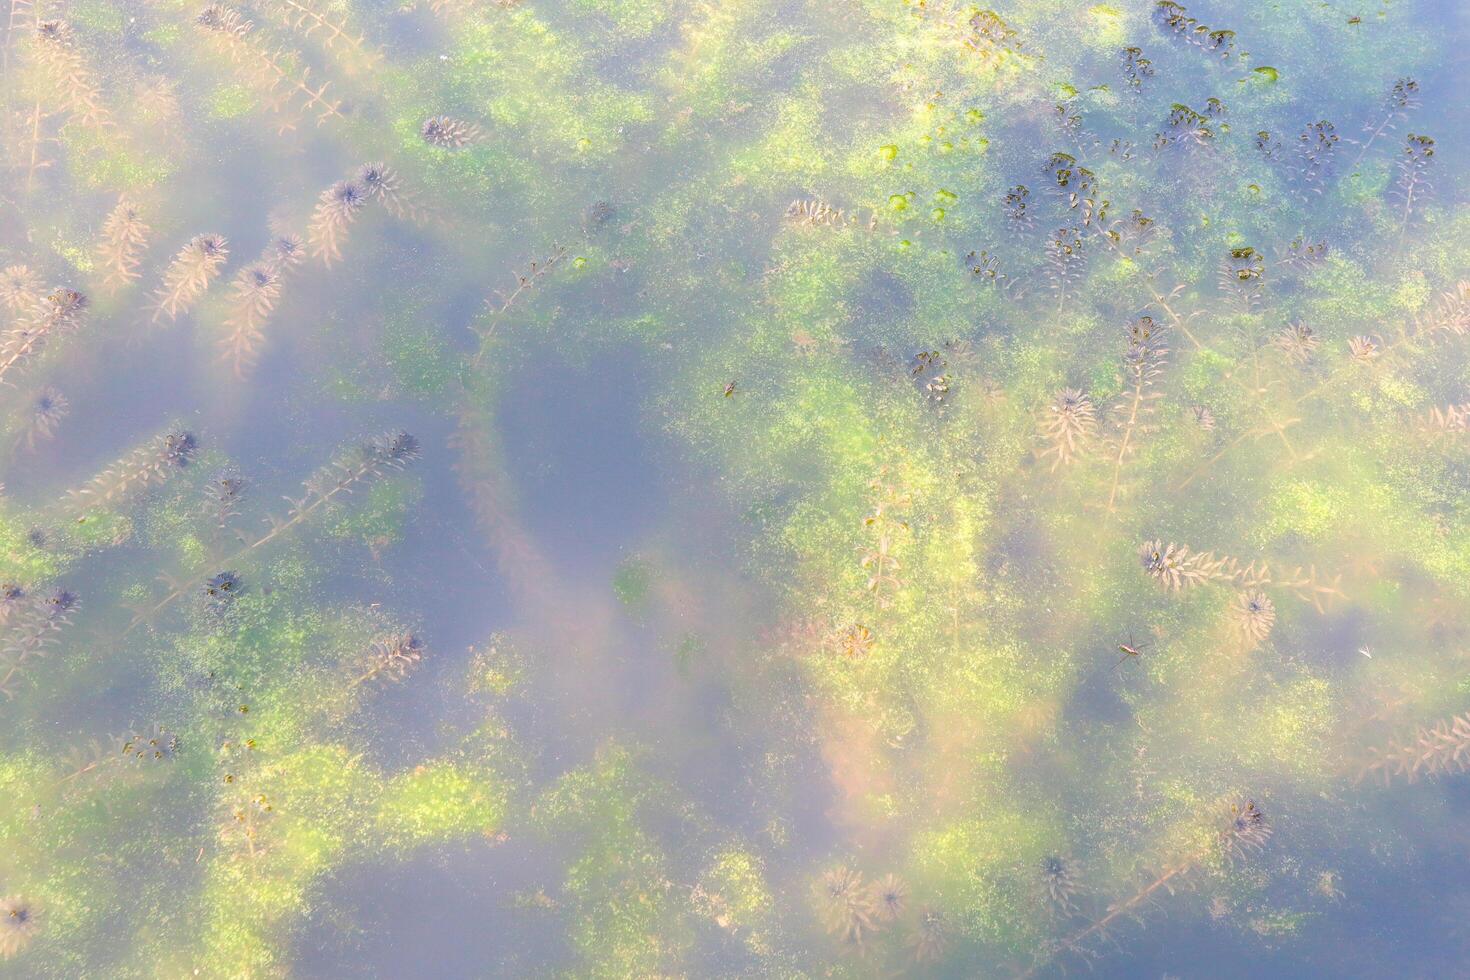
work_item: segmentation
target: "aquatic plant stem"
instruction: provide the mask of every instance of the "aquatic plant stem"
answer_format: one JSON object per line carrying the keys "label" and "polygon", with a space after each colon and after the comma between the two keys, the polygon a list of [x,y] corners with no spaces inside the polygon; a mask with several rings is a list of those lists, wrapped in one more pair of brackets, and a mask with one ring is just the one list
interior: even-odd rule
{"label": "aquatic plant stem", "polygon": [[1121,477],[1122,466],[1130,447],[1132,438],[1144,400],[1143,384],[1141,380],[1135,384],[1128,420],[1127,419],[1117,455],[1114,462],[1109,495],[1107,503],[1107,510],[1110,514],[1115,512],[1115,505]]}
{"label": "aquatic plant stem", "polygon": [[1113,922],[1148,900],[1158,890],[1165,887],[1175,878],[1190,871],[1203,856],[1202,854],[1175,865],[1128,899],[1111,907],[1104,916],[1063,940],[1053,950],[1043,953],[1043,957],[1020,976],[1019,980],[1025,980],[1036,975],[1039,970],[1051,962],[1059,951],[1075,952],[1081,944],[1091,937],[1102,933]]}
{"label": "aquatic plant stem", "polygon": [[1398,114],[1390,110],[1385,116],[1382,122],[1371,132],[1369,137],[1362,145],[1358,154],[1350,165],[1349,170],[1355,170],[1374,142],[1396,118]]}
{"label": "aquatic plant stem", "polygon": [[[1154,305],[1168,316],[1172,325],[1194,344],[1197,350],[1206,350],[1205,346],[1188,330],[1185,319],[1171,307],[1166,296],[1158,291],[1153,283],[1156,274],[1144,269],[1140,278],[1149,294]],[[1118,258],[1136,262],[1135,258],[1125,254],[1112,236],[1098,223],[1091,224],[1103,242]]]}
{"label": "aquatic plant stem", "polygon": [[1207,348],[1188,330],[1185,319],[1178,314],[1168,303],[1163,295],[1152,286],[1151,275],[1145,274],[1144,278],[1152,298],[1153,303],[1170,317],[1171,324],[1178,329],[1194,344],[1197,350],[1203,351]]}
{"label": "aquatic plant stem", "polygon": [[365,58],[369,64],[376,62],[377,53],[368,48],[363,37],[350,34],[341,26],[330,21],[319,12],[295,0],[268,0],[266,7],[275,7],[283,22],[294,30],[299,30],[303,37],[309,37],[319,29],[326,33],[321,43],[323,48],[330,51],[338,41],[343,42],[356,54]]}
{"label": "aquatic plant stem", "polygon": [[1433,777],[1470,768],[1470,714],[1463,714],[1427,727],[1421,726],[1406,740],[1395,739],[1384,749],[1372,748],[1369,761],[1358,770],[1356,781],[1361,782],[1370,775],[1380,775],[1387,786],[1395,776],[1404,776],[1409,783],[1416,782],[1421,775]]}
{"label": "aquatic plant stem", "polygon": [[[332,486],[309,503],[299,502],[288,520],[277,523],[263,536],[239,549],[219,564],[234,565],[301,523],[340,494],[350,492],[354,485],[380,471],[381,467],[375,460],[366,459],[348,471]],[[142,622],[153,617],[188,592],[202,584],[211,573],[202,571],[181,583],[149,609],[135,618],[123,632],[125,636]]]}
{"label": "aquatic plant stem", "polygon": [[1400,233],[1395,248],[1395,254],[1401,254],[1410,222],[1415,190],[1420,182],[1412,179],[1405,189],[1405,201]]}
{"label": "aquatic plant stem", "polygon": [[41,104],[38,100],[33,110],[31,119],[32,127],[30,143],[30,158],[27,172],[26,189],[27,196],[33,191],[35,174],[44,164],[40,163],[39,159],[41,112]]}
{"label": "aquatic plant stem", "polygon": [[[1290,403],[1290,407],[1295,408],[1321,395],[1334,384],[1354,370],[1361,370],[1361,366],[1350,356],[1326,375],[1318,384],[1294,398]],[[1273,430],[1255,427],[1244,432],[1194,471],[1183,481],[1175,485],[1174,490],[1184,489],[1218,462],[1233,451],[1246,439],[1253,435],[1263,435]],[[1380,350],[1379,362],[1413,344],[1424,332],[1420,324],[1416,322],[1411,330],[1400,329],[1398,340],[1393,343],[1385,343]],[[1300,419],[1293,419],[1284,425],[1294,424]]]}
{"label": "aquatic plant stem", "polygon": [[0,384],[4,384],[4,377],[11,369],[37,351],[44,344],[51,328],[48,326],[43,329],[36,329],[7,356],[0,360]]}
{"label": "aquatic plant stem", "polygon": [[3,677],[0,677],[0,694],[4,694],[8,698],[14,697],[9,690],[9,686],[12,680],[19,674],[32,651],[26,651],[13,663]]}
{"label": "aquatic plant stem", "polygon": [[[493,337],[501,316],[517,303],[521,296],[535,286],[537,281],[552,270],[567,254],[568,250],[565,246],[555,245],[551,254],[548,258],[539,262],[533,261],[525,273],[514,273],[517,283],[515,289],[508,294],[498,293],[485,303],[491,308],[489,324],[479,333],[481,341],[480,346],[471,362],[472,369],[478,369]],[[494,303],[494,298],[499,300],[498,305]]]}

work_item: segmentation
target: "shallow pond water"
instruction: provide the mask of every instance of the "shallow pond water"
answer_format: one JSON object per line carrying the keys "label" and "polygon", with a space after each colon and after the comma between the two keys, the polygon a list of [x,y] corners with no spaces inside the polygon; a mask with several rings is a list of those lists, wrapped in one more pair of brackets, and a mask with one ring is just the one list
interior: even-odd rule
{"label": "shallow pond water", "polygon": [[0,297],[0,977],[934,977],[1459,976],[1470,959],[1470,463],[1470,109],[1460,93],[1467,13],[1441,0],[1369,6],[852,0],[839,5],[763,0],[246,0],[12,0],[3,29]]}

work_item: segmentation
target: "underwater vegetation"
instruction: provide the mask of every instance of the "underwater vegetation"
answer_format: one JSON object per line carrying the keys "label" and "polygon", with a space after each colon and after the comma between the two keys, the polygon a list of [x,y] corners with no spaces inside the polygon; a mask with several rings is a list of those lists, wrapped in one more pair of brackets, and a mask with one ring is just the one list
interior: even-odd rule
{"label": "underwater vegetation", "polygon": [[179,314],[191,310],[222,270],[229,257],[228,243],[221,235],[203,234],[191,238],[177,253],[163,274],[163,283],[154,295],[155,311],[154,322],[166,315],[171,320],[176,320]]}
{"label": "underwater vegetation", "polygon": [[586,977],[1199,976],[1453,976],[1463,972],[1464,788],[1470,776],[1470,126],[1456,70],[1464,17],[1437,0],[1374,6],[855,0],[849,4],[619,0],[12,1],[0,21],[0,891],[0,974],[43,977],[567,976]]}
{"label": "underwater vegetation", "polygon": [[1470,718],[1459,716],[1437,722],[1432,726],[1419,728],[1411,737],[1402,741],[1395,740],[1385,748],[1370,748],[1370,760],[1362,769],[1359,778],[1377,776],[1387,783],[1400,776],[1411,782],[1425,776],[1433,776],[1462,771],[1470,767]]}
{"label": "underwater vegetation", "polygon": [[473,123],[442,115],[426,118],[420,128],[420,136],[426,144],[440,149],[451,150],[460,150],[480,140],[483,134],[479,127]]}
{"label": "underwater vegetation", "polygon": [[105,289],[118,289],[139,278],[141,265],[151,229],[143,220],[141,209],[123,197],[109,214],[102,227],[97,248],[97,261],[107,270],[103,283]]}
{"label": "underwater vegetation", "polygon": [[18,323],[8,332],[0,343],[0,382],[6,381],[7,376],[22,369],[50,345],[54,340],[80,330],[86,319],[90,302],[85,294],[70,288],[58,288],[39,298],[30,298],[24,293],[16,301],[23,311]]}
{"label": "underwater vegetation", "polygon": [[7,896],[0,900],[0,958],[12,957],[24,949],[33,937],[39,925],[38,911],[24,896]]}
{"label": "underwater vegetation", "polygon": [[37,444],[54,438],[56,429],[69,413],[69,401],[63,393],[48,384],[35,393],[30,403],[30,412],[21,422],[17,443],[23,442],[27,450],[34,450]]}

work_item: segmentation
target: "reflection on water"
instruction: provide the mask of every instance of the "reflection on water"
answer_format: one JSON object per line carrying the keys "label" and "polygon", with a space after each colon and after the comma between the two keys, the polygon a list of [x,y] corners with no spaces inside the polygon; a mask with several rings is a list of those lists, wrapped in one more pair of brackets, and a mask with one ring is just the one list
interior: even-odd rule
{"label": "reflection on water", "polygon": [[1465,15],[1434,0],[1369,11],[1141,2],[981,8],[942,0],[858,0],[848,5],[616,0],[367,3],[14,0],[3,24],[4,161],[0,229],[0,971],[18,976],[1060,976],[1085,965],[1101,976],[1457,975],[1465,958],[1469,530],[1465,111],[1455,71]]}

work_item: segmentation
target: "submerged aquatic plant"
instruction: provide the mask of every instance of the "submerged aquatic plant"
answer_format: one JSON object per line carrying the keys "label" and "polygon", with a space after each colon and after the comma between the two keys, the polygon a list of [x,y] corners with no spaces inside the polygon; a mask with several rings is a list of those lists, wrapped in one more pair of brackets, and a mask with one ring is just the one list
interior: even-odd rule
{"label": "submerged aquatic plant", "polygon": [[25,588],[14,582],[0,583],[0,628],[11,621],[13,617],[26,608],[29,598],[29,593]]}
{"label": "submerged aquatic plant", "polygon": [[90,302],[85,295],[73,289],[61,288],[49,293],[20,324],[9,331],[0,342],[0,382],[4,382],[9,374],[27,364],[49,344],[52,339],[74,332],[84,323]]}
{"label": "submerged aquatic plant", "polygon": [[5,155],[25,169],[24,193],[28,196],[36,189],[37,175],[57,164],[63,140],[62,133],[65,113],[48,110],[41,100],[37,100],[29,111],[19,121],[17,138],[3,148],[8,151]]}
{"label": "submerged aquatic plant", "polygon": [[377,54],[362,35],[349,31],[344,23],[331,10],[306,0],[262,0],[259,8],[272,15],[284,26],[299,33],[302,37],[314,39],[328,52],[338,52],[352,57],[357,66],[371,65],[377,61]]}
{"label": "submerged aquatic plant", "polygon": [[833,640],[838,653],[849,660],[862,660],[871,652],[874,637],[871,630],[865,625],[858,623],[851,623],[836,630]]}
{"label": "submerged aquatic plant", "polygon": [[1130,90],[1137,92],[1141,92],[1146,81],[1152,78],[1155,73],[1152,61],[1143,55],[1143,51],[1137,47],[1124,47],[1121,52],[1122,74]]}
{"label": "submerged aquatic plant", "polygon": [[34,938],[40,924],[36,906],[24,896],[10,895],[0,898],[0,959],[9,959],[23,951]]}
{"label": "submerged aquatic plant", "polygon": [[[445,21],[322,0],[260,0],[242,5],[72,4],[73,46],[117,123],[85,127],[33,57],[35,24],[62,8],[16,0],[7,32],[6,190],[0,197],[0,334],[37,323],[51,276],[118,289],[94,316],[126,317],[139,271],[151,295],[183,238],[196,176],[229,189],[216,218],[233,239],[316,209],[309,242],[286,236],[219,269],[172,313],[200,324],[127,354],[118,335],[71,364],[29,349],[7,369],[11,439],[66,402],[27,403],[44,383],[66,389],[92,438],[132,423],[153,397],[192,397],[222,443],[130,457],[72,501],[36,506],[81,458],[16,459],[0,509],[11,546],[0,590],[0,644],[35,633],[38,601],[60,582],[95,585],[99,637],[130,607],[150,626],[103,655],[81,619],[22,658],[33,699],[11,705],[0,774],[21,810],[1,841],[10,887],[46,899],[35,974],[160,971],[272,977],[300,970],[301,923],[331,920],[345,865],[375,869],[514,827],[545,825],[562,858],[525,893],[567,933],[565,972],[592,977],[698,973],[730,958],[751,975],[899,972],[908,946],[925,974],[964,975],[1051,953],[1091,955],[1175,887],[1208,875],[1275,948],[1314,899],[1309,856],[1232,871],[1266,843],[1266,819],[1248,798],[1192,815],[1226,778],[1267,780],[1304,841],[1326,820],[1347,841],[1364,813],[1331,810],[1322,764],[1354,699],[1381,693],[1387,720],[1441,696],[1463,628],[1462,445],[1399,436],[1415,422],[1464,442],[1469,296],[1455,195],[1423,207],[1430,157],[1392,164],[1404,131],[1351,146],[1380,156],[1359,178],[1334,185],[1363,117],[1322,81],[1330,67],[1377,86],[1378,51],[1268,5],[1248,21],[1291,65],[1265,73],[1202,11],[1151,2],[1157,28],[1112,5],[983,9],[955,0],[860,3],[853,30],[806,30],[831,11],[591,0],[573,7],[429,0]],[[633,754],[611,745],[541,795],[546,746],[506,743],[607,720],[581,711],[588,677],[616,683],[636,667],[546,555],[546,461],[520,462],[628,423],[670,445],[675,471],[723,498],[654,529],[664,579],[646,633],[696,681],[651,704],[677,727],[725,690],[711,749],[748,777],[689,796],[689,752],[655,737]],[[500,580],[533,644],[577,655],[526,661],[543,724],[524,726],[514,678],[495,657],[476,661],[468,712],[430,697],[449,755],[414,759],[416,739],[376,752],[377,725],[346,721],[376,687],[422,667],[422,645],[375,604],[407,600],[378,543],[434,527],[411,570]],[[436,467],[423,479],[389,477],[421,450],[401,432],[349,446],[262,526],[281,464],[336,426],[403,408],[439,419],[455,415],[458,487],[499,562],[487,572]],[[190,742],[133,732],[61,778],[34,723],[62,709],[123,711],[159,704]],[[832,943],[791,931],[789,858],[800,858],[807,787],[820,770],[835,843],[881,871],[813,866],[814,908]],[[1119,637],[1143,616],[1172,638],[1146,671],[1095,669],[1098,635]],[[569,517],[571,539],[645,533],[633,490],[613,480],[600,506]],[[1283,603],[1338,601],[1336,561],[1373,587],[1341,621],[1298,626]],[[1429,68],[1422,20],[1390,9],[1375,28],[1405,73]],[[201,343],[243,375],[278,359],[291,369],[212,389],[178,379]],[[1360,622],[1418,656],[1314,664]],[[1150,541],[1131,572],[1132,547],[1162,531],[1271,557],[1271,565]],[[419,226],[359,250],[376,205]],[[509,266],[504,286],[466,325],[465,296]],[[633,417],[586,420],[571,410],[628,395]],[[343,166],[292,203],[278,194],[330,159]],[[1209,658],[1234,635],[1282,654]],[[305,118],[351,122],[271,140],[269,130]],[[836,945],[875,947],[865,966],[831,964]],[[1457,166],[1441,136],[1432,174],[1447,187]],[[226,452],[261,467],[248,499]],[[306,251],[351,275],[304,277]],[[732,825],[725,795],[745,791],[755,809]],[[766,615],[790,626],[772,642],[749,635]],[[1065,721],[1102,725],[1094,738],[1056,738]],[[1405,201],[1381,186],[1419,166]],[[536,968],[515,932],[504,961]],[[140,804],[187,820],[129,820]],[[573,471],[598,476],[596,447]],[[126,553],[100,551],[136,529]]]}
{"label": "submerged aquatic plant", "polygon": [[229,250],[227,241],[223,236],[215,234],[202,234],[192,238],[177,252],[164,274],[162,285],[154,294],[154,323],[166,316],[171,321],[192,309],[203,296],[228,260]]}
{"label": "submerged aquatic plant", "polygon": [[234,8],[222,3],[212,3],[203,8],[195,17],[195,25],[210,32],[242,38],[253,30],[253,23]]}
{"label": "submerged aquatic plant", "polygon": [[1253,247],[1238,247],[1230,249],[1220,267],[1218,278],[1222,292],[1231,299],[1240,313],[1255,313],[1262,303],[1265,280],[1265,267],[1264,256]]}
{"label": "submerged aquatic plant", "polygon": [[26,265],[16,264],[0,269],[0,300],[14,316],[31,312],[41,299],[42,287],[40,277]]}
{"label": "submerged aquatic plant", "polygon": [[1019,298],[1020,290],[1015,279],[1001,269],[998,259],[986,250],[968,253],[965,260],[966,266],[974,278],[986,285],[994,287],[1002,293],[1012,298]]}
{"label": "submerged aquatic plant", "polygon": [[1158,224],[1139,209],[1133,209],[1127,215],[1099,226],[1103,238],[1115,252],[1134,260],[1143,255],[1158,236]]}
{"label": "submerged aquatic plant", "polygon": [[1217,423],[1213,410],[1208,406],[1201,403],[1190,406],[1189,412],[1196,426],[1204,432],[1212,432],[1216,429]]}
{"label": "submerged aquatic plant", "polygon": [[568,248],[555,244],[550,254],[544,259],[532,260],[524,271],[514,271],[515,287],[509,291],[497,290],[485,301],[485,322],[476,328],[481,341],[480,347],[470,365],[475,368],[479,367],[501,318],[546,276],[552,272],[568,254]]}
{"label": "submerged aquatic plant", "polygon": [[[227,472],[216,476],[205,484],[202,514],[208,525],[207,538],[211,556],[218,557],[222,554],[227,532],[232,522],[240,516],[240,509],[248,488],[247,480],[235,473]],[[235,534],[243,538],[243,534],[237,530]]]}
{"label": "submerged aquatic plant", "polygon": [[873,510],[864,520],[864,525],[874,533],[876,539],[872,547],[863,550],[861,565],[867,576],[865,588],[880,608],[890,604],[894,594],[903,584],[898,574],[902,565],[894,554],[899,534],[909,532],[909,524],[901,515],[911,502],[910,496],[891,480],[885,468],[868,484],[875,501]]}
{"label": "submerged aquatic plant", "polygon": [[1172,591],[1180,591],[1211,581],[1213,560],[1211,555],[1192,552],[1189,548],[1170,542],[1166,545],[1160,540],[1145,542],[1138,552],[1143,571],[1161,585]]}
{"label": "submerged aquatic plant", "polygon": [[829,933],[845,942],[860,945],[879,928],[879,910],[875,905],[872,892],[864,883],[861,873],[845,865],[832,868],[823,874],[817,885],[822,922]]}
{"label": "submerged aquatic plant", "polygon": [[1046,187],[1054,195],[1064,201],[1069,208],[1075,209],[1082,201],[1095,199],[1098,185],[1096,173],[1081,164],[1073,155],[1063,152],[1054,152],[1043,162],[1041,173],[1046,179]]}
{"label": "submerged aquatic plant", "polygon": [[1416,335],[1425,339],[1431,344],[1464,337],[1470,333],[1470,281],[1462,280],[1457,283],[1454,288],[1441,292],[1422,314],[1416,314],[1414,325]]}
{"label": "submerged aquatic plant", "polygon": [[287,234],[274,237],[266,247],[257,261],[241,269],[232,283],[232,294],[229,300],[230,312],[225,322],[226,332],[220,339],[221,355],[237,378],[244,378],[257,362],[266,338],[264,328],[274,314],[287,276],[305,259],[305,245],[299,237]]}
{"label": "submerged aquatic plant", "polygon": [[1271,343],[1291,364],[1302,365],[1311,360],[1320,344],[1311,326],[1297,322],[1282,327],[1273,337]]}
{"label": "submerged aquatic plant", "polygon": [[[336,458],[305,481],[303,497],[289,500],[291,507],[285,518],[268,514],[269,531],[253,540],[248,540],[224,562],[234,564],[289,532],[317,513],[357,490],[392,472],[400,471],[419,458],[421,449],[417,438],[401,429],[383,433],[368,439],[339,454]],[[203,572],[185,581],[175,583],[170,592],[135,616],[128,629],[132,629],[163,610],[205,580],[212,573]]]}
{"label": "submerged aquatic plant", "polygon": [[1232,607],[1232,614],[1236,628],[1247,645],[1253,648],[1265,642],[1272,630],[1276,617],[1274,604],[1268,595],[1258,590],[1249,590],[1239,593]]}
{"label": "submerged aquatic plant", "polygon": [[833,227],[843,226],[856,223],[858,219],[855,215],[850,215],[842,209],[833,207],[822,199],[794,199],[784,212],[784,219],[795,224],[816,227],[820,226]]}
{"label": "submerged aquatic plant", "polygon": [[313,256],[321,259],[328,266],[341,258],[341,246],[351,226],[369,200],[368,188],[354,180],[343,180],[333,184],[320,194],[309,225],[307,237]]}
{"label": "submerged aquatic plant", "polygon": [[953,378],[947,374],[933,376],[924,383],[924,392],[929,402],[934,405],[942,405],[949,396],[953,388]]}
{"label": "submerged aquatic plant", "polygon": [[1079,887],[1073,862],[1060,856],[1050,855],[1043,859],[1039,868],[1039,874],[1042,886],[1047,902],[1055,913],[1062,915],[1071,915],[1077,911],[1076,898]]}
{"label": "submerged aquatic plant", "polygon": [[1356,167],[1380,135],[1394,130],[1399,122],[1420,105],[1418,94],[1420,86],[1414,78],[1402,77],[1395,81],[1384,98],[1378,113],[1364,123],[1362,131],[1366,136],[1351,166]]}
{"label": "submerged aquatic plant", "polygon": [[379,638],[373,642],[363,656],[362,661],[356,668],[359,672],[352,682],[353,687],[378,681],[391,683],[401,681],[419,664],[423,655],[423,644],[416,634],[408,631],[401,631]]}
{"label": "submerged aquatic plant", "polygon": [[243,582],[236,572],[227,570],[216,573],[207,580],[203,587],[206,608],[217,616],[228,611],[243,590]]}
{"label": "submerged aquatic plant", "polygon": [[162,76],[153,76],[137,81],[132,90],[132,103],[142,122],[165,132],[181,123],[182,114],[177,91],[178,86],[175,80]]}
{"label": "submerged aquatic plant", "polygon": [[226,322],[228,332],[221,340],[224,358],[229,362],[236,377],[243,377],[249,368],[253,366],[264,338],[261,328],[274,311],[282,290],[282,276],[277,266],[264,262],[257,262],[242,268],[233,281],[230,302],[232,311]]}
{"label": "submerged aquatic plant", "polygon": [[306,257],[306,246],[304,240],[298,235],[286,233],[274,236],[263,251],[260,260],[282,274],[299,265]]}
{"label": "submerged aquatic plant", "polygon": [[1426,431],[1449,434],[1457,434],[1470,431],[1470,401],[1442,406],[1432,406],[1419,420],[1420,427]]}
{"label": "submerged aquatic plant", "polygon": [[305,485],[306,495],[292,502],[292,518],[329,503],[342,494],[350,493],[358,486],[404,468],[419,458],[421,453],[418,439],[405,431],[398,430],[384,433],[363,441],[307,480]]}
{"label": "submerged aquatic plant", "polygon": [[906,884],[898,875],[890,873],[873,883],[872,890],[875,907],[880,918],[888,922],[897,922],[907,909],[908,889]]}
{"label": "submerged aquatic plant", "polygon": [[1325,191],[1327,182],[1333,172],[1336,153],[1341,140],[1334,125],[1326,120],[1320,120],[1307,125],[1299,135],[1296,144],[1296,162],[1293,177],[1293,186],[1302,194],[1320,195]]}
{"label": "submerged aquatic plant", "polygon": [[11,615],[6,632],[0,642],[0,693],[8,700],[15,698],[15,690],[25,671],[34,661],[46,656],[59,639],[59,634],[71,624],[71,618],[78,606],[78,596],[68,589],[58,588],[42,595],[22,598],[20,607]]}
{"label": "submerged aquatic plant", "polygon": [[179,470],[191,462],[198,449],[197,439],[192,432],[182,429],[171,429],[147,442],[99,474],[82,487],[68,493],[68,510],[77,515],[98,507],[114,505],[141,489],[163,483]]}
{"label": "submerged aquatic plant", "polygon": [[1196,18],[1188,15],[1186,7],[1172,0],[1160,0],[1154,5],[1153,22],[1167,33],[1206,53],[1217,56],[1223,60],[1228,60],[1235,52],[1235,32],[1227,29],[1212,28],[1199,22]]}
{"label": "submerged aquatic plant", "polygon": [[240,507],[248,487],[247,481],[236,473],[223,473],[210,480],[205,486],[205,499],[204,514],[216,530],[223,531],[240,513]]}
{"label": "submerged aquatic plant", "polygon": [[1097,433],[1096,412],[1089,396],[1078,389],[1068,388],[1059,392],[1044,411],[1039,428],[1045,445],[1039,455],[1042,460],[1051,459],[1050,471],[1069,465],[1092,443]]}
{"label": "submerged aquatic plant", "polygon": [[1275,267],[1281,270],[1288,271],[1304,272],[1317,266],[1326,259],[1329,253],[1329,246],[1326,238],[1309,239],[1302,235],[1298,235],[1275,253]]}
{"label": "submerged aquatic plant", "polygon": [[1385,785],[1401,777],[1412,783],[1423,777],[1434,777],[1470,770],[1470,712],[1447,720],[1442,720],[1429,727],[1420,727],[1408,739],[1391,741],[1385,748],[1371,748],[1368,761],[1358,771],[1358,781],[1371,777],[1382,779]]}
{"label": "submerged aquatic plant", "polygon": [[49,19],[36,22],[32,49],[35,59],[44,74],[49,91],[59,99],[62,109],[76,122],[89,127],[101,127],[111,123],[111,116],[103,104],[99,85],[76,43],[74,33],[69,23],[59,19]]}
{"label": "submerged aquatic plant", "polygon": [[459,150],[479,141],[483,135],[481,129],[473,123],[442,115],[426,118],[420,128],[420,136],[426,144],[443,150]]}
{"label": "submerged aquatic plant", "polygon": [[1068,296],[1073,293],[1085,270],[1084,244],[1079,228],[1057,228],[1046,241],[1046,259],[1048,267],[1048,277],[1053,290],[1057,296],[1059,309],[1064,307]]}
{"label": "submerged aquatic plant", "polygon": [[1231,800],[1226,806],[1225,827],[1219,834],[1226,853],[1231,859],[1242,859],[1255,856],[1265,847],[1272,834],[1272,828],[1267,822],[1264,814],[1253,800],[1243,802]]}
{"label": "submerged aquatic plant", "polygon": [[94,740],[85,748],[69,753],[65,775],[58,780],[58,784],[64,784],[122,766],[135,770],[146,764],[172,761],[180,748],[180,738],[160,725],[154,725],[147,729],[131,732],[103,740]]}
{"label": "submerged aquatic plant", "polygon": [[411,216],[416,213],[402,179],[396,170],[381,162],[363,164],[356,171],[353,180],[365,190],[367,201],[380,203],[393,216],[402,218]]}
{"label": "submerged aquatic plant", "polygon": [[617,214],[616,208],[606,200],[597,200],[585,207],[580,218],[584,233],[590,235],[609,226]]}
{"label": "submerged aquatic plant", "polygon": [[70,412],[69,401],[62,392],[52,386],[44,386],[31,398],[27,411],[22,420],[17,438],[17,445],[23,444],[28,451],[36,448],[37,444],[53,438],[57,428]]}
{"label": "submerged aquatic plant", "polygon": [[1399,159],[1399,173],[1396,183],[1396,191],[1403,204],[1400,235],[1401,244],[1409,229],[1415,203],[1421,203],[1430,190],[1429,174],[1435,153],[1435,140],[1425,135],[1409,133]]}
{"label": "submerged aquatic plant", "polygon": [[163,762],[173,760],[180,747],[180,737],[157,724],[145,731],[131,733],[118,740],[117,753],[124,760],[136,763],[147,762]]}
{"label": "submerged aquatic plant", "polygon": [[1123,469],[1137,451],[1139,438],[1152,428],[1152,420],[1162,393],[1155,389],[1166,365],[1169,352],[1166,325],[1146,314],[1133,319],[1126,328],[1127,344],[1123,359],[1127,387],[1113,407],[1110,438],[1113,452],[1109,491],[1105,506],[1109,514],[1116,510],[1123,488]]}
{"label": "submerged aquatic plant", "polygon": [[968,20],[969,32],[965,39],[965,43],[970,49],[988,60],[1004,54],[1018,52],[1022,46],[1018,32],[1012,28],[993,10],[983,9],[974,13]]}
{"label": "submerged aquatic plant", "polygon": [[107,272],[103,282],[104,288],[116,290],[139,278],[139,268],[151,228],[143,221],[141,209],[124,196],[110,213],[103,225],[97,249],[97,260]]}
{"label": "submerged aquatic plant", "polygon": [[1316,566],[1272,566],[1269,562],[1255,561],[1244,563],[1233,557],[1218,557],[1212,552],[1195,552],[1184,546],[1154,540],[1145,543],[1139,550],[1140,563],[1145,573],[1169,591],[1181,591],[1209,583],[1233,585],[1251,592],[1268,586],[1283,589],[1310,603],[1321,613],[1329,603],[1345,598],[1340,588],[1341,574],[1330,576],[1318,572]]}
{"label": "submerged aquatic plant", "polygon": [[1382,339],[1375,336],[1360,335],[1349,338],[1348,343],[1349,354],[1356,363],[1367,364],[1379,358],[1383,352]]}
{"label": "submerged aquatic plant", "polygon": [[1255,801],[1225,800],[1216,807],[1220,814],[1213,820],[1214,828],[1206,844],[1181,855],[1129,897],[1113,903],[1102,916],[1045,950],[1022,977],[1028,979],[1063,954],[1088,956],[1090,943],[1105,936],[1114,922],[1137,915],[1160,891],[1171,892],[1206,861],[1217,854],[1229,861],[1253,857],[1261,851],[1271,836],[1272,829]]}
{"label": "submerged aquatic plant", "polygon": [[1004,213],[1010,224],[1018,229],[1028,231],[1035,225],[1035,219],[1031,207],[1030,190],[1025,184],[1018,184],[1008,191],[1004,200]]}
{"label": "submerged aquatic plant", "polygon": [[1174,103],[1162,129],[1155,134],[1153,145],[1156,150],[1175,148],[1191,151],[1202,151],[1213,147],[1216,137],[1216,127],[1210,114],[1199,112],[1184,104]]}
{"label": "submerged aquatic plant", "polygon": [[299,115],[314,115],[318,127],[330,119],[343,119],[340,102],[328,95],[329,83],[312,86],[309,67],[297,69],[300,58],[289,52],[271,49],[258,42],[253,21],[226,3],[212,3],[204,8],[193,20],[204,36],[242,75],[264,97],[266,104],[283,118],[281,132],[294,128]]}
{"label": "submerged aquatic plant", "polygon": [[914,958],[919,963],[935,963],[944,957],[949,944],[949,927],[947,919],[941,911],[927,906],[919,911],[915,927],[910,942]]}

